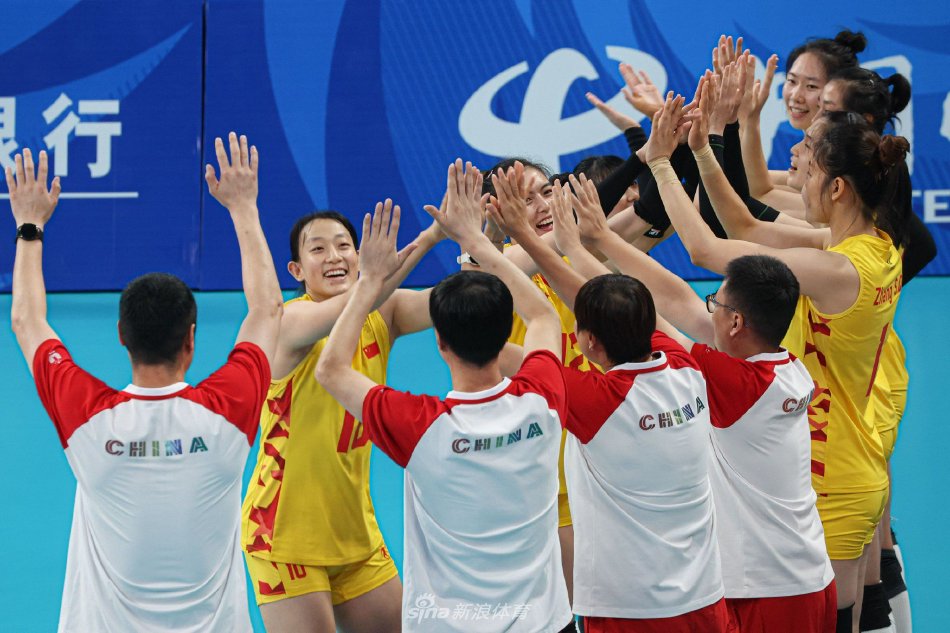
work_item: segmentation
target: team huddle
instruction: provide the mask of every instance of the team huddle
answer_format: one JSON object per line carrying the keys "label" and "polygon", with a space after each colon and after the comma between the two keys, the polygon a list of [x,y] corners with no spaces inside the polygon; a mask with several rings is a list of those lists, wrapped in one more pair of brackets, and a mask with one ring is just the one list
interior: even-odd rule
{"label": "team huddle", "polygon": [[[120,299],[119,336],[131,359],[133,383],[117,391],[80,369],[47,321],[42,266],[42,234],[59,200],[59,178],[47,186],[47,156],[24,150],[5,173],[18,234],[10,321],[78,483],[60,618],[60,631],[250,631],[243,557],[267,631],[760,632],[910,631],[909,606],[889,522],[889,470],[908,382],[903,349],[892,323],[902,287],[935,255],[933,239],[912,210],[906,139],[884,132],[910,99],[910,84],[899,74],[885,79],[857,65],[865,37],[845,30],[833,39],[810,39],[790,53],[783,93],[790,124],[805,133],[784,173],[767,170],[758,124],[779,60],[771,56],[761,80],[741,39],[721,38],[691,98],[659,94],[647,75],[621,64],[627,101],[652,121],[649,132],[590,93],[587,99],[625,135],[630,157],[592,156],[561,175],[523,158],[507,158],[484,172],[460,159],[448,166],[443,200],[425,208],[434,222],[400,250],[397,246],[401,209],[388,198],[363,219],[361,236],[344,214],[322,210],[301,217],[291,228],[289,272],[300,284],[299,296],[285,303],[257,211],[259,154],[243,135],[215,140],[217,167],[205,167],[209,192],[228,210],[237,235],[248,311],[226,364],[194,387],[183,380],[195,354],[196,303],[188,287],[174,276],[154,272],[131,281]],[[388,358],[397,337],[430,328],[451,375],[452,391],[442,397],[399,392],[385,386]],[[368,485],[372,444],[404,468],[404,560],[401,580],[376,521]],[[704,298],[646,253],[675,231],[693,263],[723,276],[721,287]],[[399,287],[432,247],[447,239],[460,245],[460,270],[425,291]],[[259,432],[257,463],[241,501],[243,465]]]}

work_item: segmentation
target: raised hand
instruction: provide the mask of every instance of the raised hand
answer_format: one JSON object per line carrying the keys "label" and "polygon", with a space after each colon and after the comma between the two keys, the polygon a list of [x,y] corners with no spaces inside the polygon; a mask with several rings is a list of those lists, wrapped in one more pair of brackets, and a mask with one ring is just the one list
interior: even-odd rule
{"label": "raised hand", "polygon": [[663,105],[663,99],[658,89],[645,71],[636,72],[629,64],[621,63],[618,67],[626,85],[622,91],[628,103],[637,110],[646,116],[651,118]]}
{"label": "raised hand", "polygon": [[232,131],[229,136],[230,161],[221,137],[215,138],[215,151],[221,178],[216,177],[214,167],[210,164],[206,165],[205,176],[211,195],[231,212],[251,208],[255,209],[258,192],[258,152],[255,146],[248,147],[247,137],[243,135],[239,137]]}
{"label": "raised hand", "polygon": [[445,203],[440,209],[428,204],[423,209],[437,222],[448,237],[461,244],[467,240],[478,238],[482,233],[483,209],[481,191],[483,180],[481,173],[468,161],[464,166],[460,158],[448,167]]}
{"label": "raised hand", "polygon": [[719,76],[713,73],[709,73],[701,79],[699,106],[696,111],[698,115],[692,122],[688,135],[689,148],[695,152],[709,143],[708,136],[710,132],[710,112],[717,109],[716,104],[718,99],[716,95],[719,90]]}
{"label": "raised hand", "polygon": [[761,81],[754,78],[755,59],[750,56],[747,60],[742,102],[738,113],[740,124],[744,125],[758,121],[762,111],[771,94],[771,88],[778,62],[778,56],[774,54],[767,59],[765,74]]}
{"label": "raised hand", "polygon": [[492,199],[487,211],[489,219],[496,223],[499,227],[516,240],[522,241],[527,232],[534,232],[528,221],[528,213],[525,201],[527,194],[524,179],[524,168],[521,162],[517,162],[505,172],[500,169],[491,177],[498,197]]}
{"label": "raised hand", "polygon": [[721,35],[717,45],[712,52],[712,62],[715,73],[721,75],[725,67],[729,64],[737,61],[739,57],[743,54],[743,37],[736,38],[734,45],[732,36]]}
{"label": "raised hand", "polygon": [[41,228],[47,223],[57,205],[61,189],[59,176],[53,179],[51,187],[47,190],[48,164],[46,151],[40,151],[38,171],[34,174],[34,165],[31,150],[25,148],[22,153],[15,156],[15,170],[8,167],[4,170],[9,193],[11,208],[17,226],[27,223],[34,224]]}
{"label": "raised hand", "polygon": [[695,114],[695,110],[688,114],[684,111],[684,99],[680,94],[673,98],[673,93],[669,92],[663,107],[654,115],[651,134],[647,143],[643,149],[644,158],[647,163],[659,158],[669,158],[677,146],[680,136],[689,130],[690,120]]}
{"label": "raised hand", "polygon": [[587,92],[586,95],[587,100],[616,127],[620,130],[623,131],[633,127],[639,127],[639,123],[631,117],[621,113],[605,103],[591,92]]}
{"label": "raised hand", "polygon": [[608,225],[599,198],[595,184],[583,174],[578,177],[570,176],[570,181],[573,190],[570,194],[571,200],[578,218],[578,229],[582,242],[589,244],[595,244],[611,230]]}
{"label": "raised hand", "polygon": [[553,187],[553,194],[549,202],[549,206],[551,210],[553,219],[553,233],[556,247],[564,255],[582,244],[579,229],[572,210],[572,205],[570,197],[570,190],[562,186],[559,180],[556,180]]}
{"label": "raised hand", "polygon": [[708,110],[707,114],[710,118],[710,128],[713,134],[722,134],[726,124],[737,121],[739,108],[742,100],[742,89],[746,80],[746,72],[748,53],[744,53],[737,62],[732,62],[724,67],[721,76],[721,83],[717,97],[716,111]]}
{"label": "raised hand", "polygon": [[374,281],[383,282],[397,271],[414,246],[411,244],[401,252],[397,252],[396,247],[401,211],[398,205],[394,206],[391,198],[377,203],[372,216],[368,213],[364,215],[362,234],[359,252],[360,256],[360,277]]}

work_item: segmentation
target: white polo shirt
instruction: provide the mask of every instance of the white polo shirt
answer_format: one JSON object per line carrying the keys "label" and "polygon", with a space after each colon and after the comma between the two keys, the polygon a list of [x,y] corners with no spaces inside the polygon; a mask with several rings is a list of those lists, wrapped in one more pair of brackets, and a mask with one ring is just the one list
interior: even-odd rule
{"label": "white polo shirt", "polygon": [[407,632],[452,631],[554,633],[567,625],[572,617],[563,576],[557,526],[558,459],[565,402],[565,392],[560,360],[548,351],[529,354],[517,375],[479,393],[450,392],[443,401],[433,396],[416,396],[381,386],[371,389],[364,402],[362,422],[373,443],[405,469],[405,546],[403,604],[403,630]]}
{"label": "white polo shirt", "polygon": [[249,449],[257,431],[260,411],[271,375],[267,359],[257,346],[245,343],[234,347],[226,364],[196,387],[180,383],[161,388],[128,387],[118,392],[76,366],[60,340],[50,339],[38,347],[33,364],[35,381],[41,400],[56,427],[77,484],[59,626],[60,632],[127,631],[251,632],[239,535],[242,473]]}
{"label": "white polo shirt", "polygon": [[811,481],[811,438],[807,413],[815,383],[802,363],[785,350],[739,359],[697,343],[691,351],[707,379],[713,430],[711,437],[712,466],[710,473],[717,513],[719,542],[723,565],[723,577],[727,598],[752,598],[800,595],[823,590],[834,579]]}
{"label": "white polo shirt", "polygon": [[716,542],[713,504],[708,477],[709,409],[705,381],[696,363],[682,347],[659,331],[653,335],[654,358],[645,362],[620,364],[605,373],[564,370],[569,396],[565,466],[574,527],[574,613],[589,616],[635,619],[673,617],[708,606],[724,597],[719,555]]}

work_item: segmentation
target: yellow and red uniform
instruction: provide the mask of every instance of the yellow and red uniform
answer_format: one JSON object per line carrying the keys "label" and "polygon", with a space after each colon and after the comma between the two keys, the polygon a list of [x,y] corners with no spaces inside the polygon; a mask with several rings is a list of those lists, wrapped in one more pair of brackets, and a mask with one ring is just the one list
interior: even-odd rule
{"label": "yellow and red uniform", "polygon": [[[320,339],[289,374],[271,382],[261,416],[260,446],[255,470],[248,486],[242,509],[242,539],[259,603],[287,597],[285,582],[275,586],[254,572],[268,569],[271,562],[313,567],[336,567],[366,562],[385,552],[383,538],[376,520],[369,490],[371,444],[359,421],[353,418],[316,380],[313,373],[327,339]],[[391,347],[389,330],[378,311],[367,316],[353,360],[353,368],[380,384],[385,384],[387,362]],[[395,569],[390,560],[386,578],[376,586],[395,575]],[[266,566],[253,565],[253,559],[269,562]],[[290,302],[311,300],[307,294]],[[334,586],[334,601],[341,594]],[[361,585],[373,584],[361,578]]]}
{"label": "yellow and red uniform", "polygon": [[878,230],[876,235],[855,235],[828,249],[846,256],[858,272],[860,284],[858,297],[848,309],[837,314],[824,314],[816,308],[809,297],[802,295],[783,345],[805,363],[815,383],[813,398],[808,409],[812,440],[812,483],[819,496],[818,509],[824,524],[829,553],[832,559],[851,559],[859,557],[864,544],[870,541],[886,500],[887,477],[885,456],[880,436],[872,418],[867,413],[884,346],[889,336],[901,286],[901,258],[887,235]]}
{"label": "yellow and red uniform", "polygon": [[889,461],[895,447],[899,426],[906,404],[909,376],[906,366],[906,354],[902,343],[896,332],[892,329],[882,350],[879,366],[874,385],[868,415],[873,416],[874,423],[881,437],[885,458]]}

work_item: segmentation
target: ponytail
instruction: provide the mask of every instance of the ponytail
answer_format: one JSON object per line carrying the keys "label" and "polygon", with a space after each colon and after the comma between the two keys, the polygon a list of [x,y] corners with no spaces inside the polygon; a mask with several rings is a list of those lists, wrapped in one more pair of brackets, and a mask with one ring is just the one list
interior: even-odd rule
{"label": "ponytail", "polygon": [[872,124],[879,134],[882,134],[887,124],[893,124],[898,113],[904,110],[910,100],[911,88],[907,79],[898,73],[883,80],[876,72],[856,66],[841,69],[828,79],[842,83],[842,109],[858,113],[869,118]]}
{"label": "ponytail", "polygon": [[839,177],[847,180],[861,201],[864,217],[889,234],[897,247],[905,242],[910,210],[909,197],[910,182],[905,161],[910,145],[904,137],[889,135],[881,136],[864,117],[852,112],[829,112],[825,117],[826,123],[823,135],[815,143],[812,159],[830,180]]}

